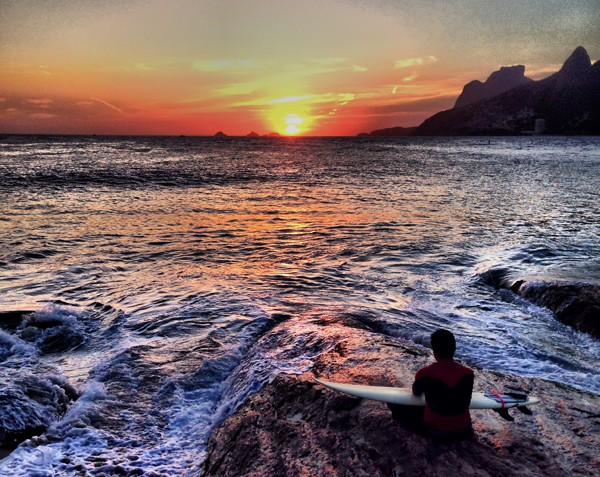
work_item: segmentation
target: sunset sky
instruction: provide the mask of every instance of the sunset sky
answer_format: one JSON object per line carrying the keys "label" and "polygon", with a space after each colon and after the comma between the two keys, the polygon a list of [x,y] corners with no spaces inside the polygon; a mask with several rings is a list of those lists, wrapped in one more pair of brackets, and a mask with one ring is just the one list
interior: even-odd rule
{"label": "sunset sky", "polygon": [[293,1],[283,0],[52,0],[0,0],[0,133],[147,134],[211,135],[221,130],[230,135],[244,135],[253,130],[263,135],[273,131],[290,135],[354,135],[362,131],[395,126],[415,126],[438,111],[451,108],[465,83],[474,79],[483,80],[501,66],[525,64],[527,76],[538,80],[556,71],[577,46],[584,46],[594,61],[600,59],[600,8],[597,0],[370,0]]}

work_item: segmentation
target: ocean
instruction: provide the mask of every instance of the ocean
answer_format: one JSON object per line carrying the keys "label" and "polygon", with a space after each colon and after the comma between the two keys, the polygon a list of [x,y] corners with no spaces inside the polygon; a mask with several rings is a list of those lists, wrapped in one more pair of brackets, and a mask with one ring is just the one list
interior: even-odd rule
{"label": "ocean", "polygon": [[[458,337],[457,358],[471,366],[557,381],[600,395],[600,342],[557,321],[549,310],[537,307],[496,285],[521,280],[600,282],[600,137],[424,138],[261,138],[6,136],[0,142],[0,312],[31,310],[22,324],[0,319],[0,429],[39,428],[41,436],[25,441],[0,463],[0,476],[47,476],[137,472],[129,475],[198,475],[211,431],[247,397],[278,374],[310,371],[314,359],[337,344],[315,320],[325,317],[350,317],[374,332],[402,338],[427,347],[430,332],[443,326]],[[82,397],[71,403],[68,395],[76,392]]]}

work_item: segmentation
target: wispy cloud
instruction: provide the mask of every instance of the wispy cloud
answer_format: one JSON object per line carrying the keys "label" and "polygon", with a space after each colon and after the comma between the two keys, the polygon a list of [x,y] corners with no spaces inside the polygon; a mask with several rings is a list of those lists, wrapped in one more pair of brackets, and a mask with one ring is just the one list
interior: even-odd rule
{"label": "wispy cloud", "polygon": [[339,101],[338,102],[339,105],[345,105],[349,102],[355,99],[355,94],[349,93],[345,93],[347,94],[339,94],[340,98],[341,97]]}
{"label": "wispy cloud", "polygon": [[6,101],[5,98],[1,97],[3,98],[0,98],[0,102],[2,102]]}
{"label": "wispy cloud", "polygon": [[50,108],[50,106],[53,102],[53,100],[48,98],[43,98],[45,99],[26,99],[27,102],[38,106],[42,108]]}
{"label": "wispy cloud", "polygon": [[56,116],[55,114],[43,113],[35,113],[30,115],[31,118],[46,119],[51,118]]}
{"label": "wispy cloud", "polygon": [[267,104],[271,104],[284,103],[299,101],[305,99],[311,98],[314,96],[310,95],[307,95],[309,96],[291,96],[277,99],[270,101],[267,102]]}
{"label": "wispy cloud", "polygon": [[437,59],[433,56],[422,58],[413,58],[401,60],[394,61],[394,69],[396,69],[414,66],[421,66],[437,62]]}
{"label": "wispy cloud", "polygon": [[365,67],[360,66],[356,65],[353,65],[353,71],[358,72],[363,72],[369,70]]}
{"label": "wispy cloud", "polygon": [[109,103],[101,99],[100,99],[93,97],[88,98],[91,99],[95,101],[97,101],[104,104],[109,107],[121,113],[123,113],[123,111]]}

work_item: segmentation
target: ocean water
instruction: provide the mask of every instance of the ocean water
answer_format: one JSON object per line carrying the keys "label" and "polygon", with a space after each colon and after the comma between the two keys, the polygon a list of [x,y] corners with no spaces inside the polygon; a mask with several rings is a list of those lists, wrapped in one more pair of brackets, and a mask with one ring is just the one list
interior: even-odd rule
{"label": "ocean water", "polygon": [[[600,138],[578,137],[478,138],[289,138],[59,137],[9,136],[0,141],[0,311],[32,310],[21,325],[0,320],[0,428],[48,427],[41,437],[26,441],[0,463],[0,475],[43,476],[133,472],[137,475],[198,475],[211,430],[246,398],[279,373],[300,373],[310,369],[314,358],[334,346],[337,338],[315,323],[325,317],[352,317],[376,332],[428,345],[428,335],[440,326],[454,331],[459,343],[458,358],[474,366],[557,381],[600,394],[600,342],[557,322],[550,312],[493,285],[518,279],[600,282]],[[73,403],[68,396],[75,391],[82,395]]]}

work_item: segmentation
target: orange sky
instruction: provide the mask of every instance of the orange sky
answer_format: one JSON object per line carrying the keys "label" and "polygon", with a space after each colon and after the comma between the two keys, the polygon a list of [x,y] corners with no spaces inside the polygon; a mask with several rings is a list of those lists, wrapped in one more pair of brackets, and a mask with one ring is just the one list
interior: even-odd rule
{"label": "orange sky", "polygon": [[261,134],[273,131],[293,135],[351,135],[379,128],[417,125],[438,111],[452,107],[464,84],[473,79],[484,80],[501,65],[526,64],[526,75],[538,79],[556,71],[576,46],[584,45],[594,60],[600,56],[597,0],[532,0],[528,2],[480,0],[371,0],[292,1],[192,0],[56,0],[52,2],[0,0],[0,133],[149,134],[211,135],[220,130],[231,135],[244,135],[253,130]]}

